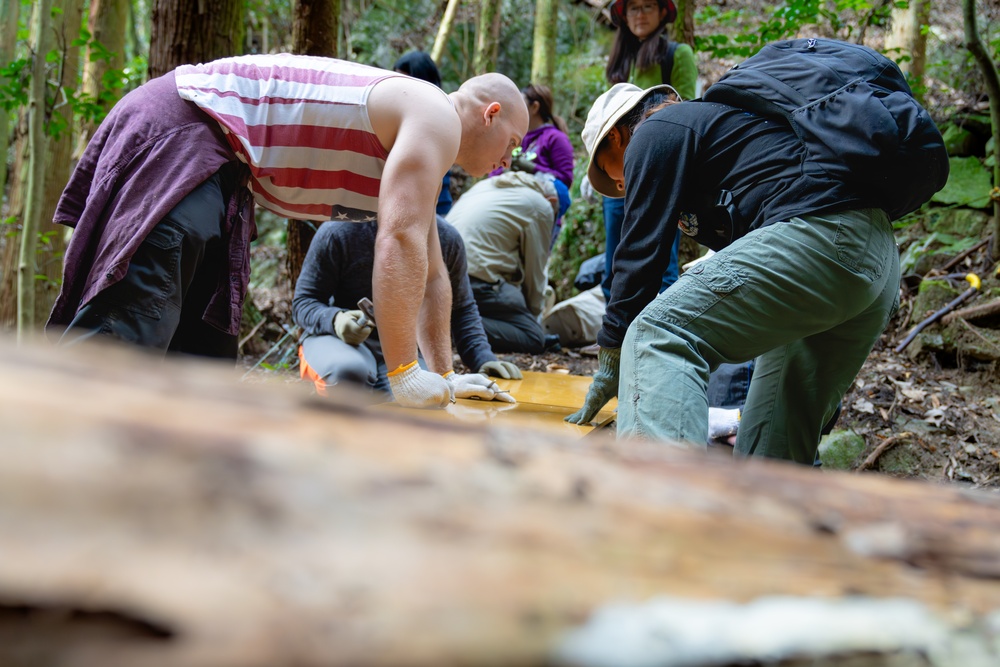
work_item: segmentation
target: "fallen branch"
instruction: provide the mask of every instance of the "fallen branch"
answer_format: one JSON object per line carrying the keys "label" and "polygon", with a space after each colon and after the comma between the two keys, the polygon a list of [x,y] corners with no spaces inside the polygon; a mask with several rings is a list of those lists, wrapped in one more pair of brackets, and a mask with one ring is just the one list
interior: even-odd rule
{"label": "fallen branch", "polygon": [[909,432],[904,432],[887,438],[876,447],[872,452],[861,464],[855,472],[860,472],[871,468],[884,452],[901,440],[913,435]]}
{"label": "fallen branch", "polygon": [[987,303],[956,310],[942,318],[942,322],[947,324],[959,318],[969,321],[980,319],[984,319],[993,316],[1000,316],[1000,298]]}
{"label": "fallen branch", "polygon": [[967,257],[976,251],[988,244],[992,238],[992,236],[990,236],[968,249],[964,251],[942,266],[940,270],[946,273],[952,268],[956,266]]}
{"label": "fallen branch", "polygon": [[925,328],[943,317],[954,310],[962,303],[976,294],[980,288],[981,284],[980,278],[976,274],[970,273],[965,277],[971,286],[964,292],[940,309],[916,325],[898,345],[894,349],[894,353],[899,353]]}

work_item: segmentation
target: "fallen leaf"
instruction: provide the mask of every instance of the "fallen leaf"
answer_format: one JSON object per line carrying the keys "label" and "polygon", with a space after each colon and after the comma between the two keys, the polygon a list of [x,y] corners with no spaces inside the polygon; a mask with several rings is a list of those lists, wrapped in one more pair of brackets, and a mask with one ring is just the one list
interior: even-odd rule
{"label": "fallen leaf", "polygon": [[872,402],[862,398],[856,401],[853,405],[853,409],[859,412],[870,414],[874,414],[875,410],[874,406]]}

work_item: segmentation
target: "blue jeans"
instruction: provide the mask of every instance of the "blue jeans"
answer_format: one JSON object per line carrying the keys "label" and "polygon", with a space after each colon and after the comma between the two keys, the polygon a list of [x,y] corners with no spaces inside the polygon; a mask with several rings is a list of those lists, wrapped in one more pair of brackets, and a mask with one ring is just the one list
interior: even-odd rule
{"label": "blue jeans", "polygon": [[757,229],[686,273],[645,308],[628,329],[622,348],[618,424],[620,436],[686,442],[704,448],[707,437],[709,373],[723,363],[756,362],[737,438],[736,454],[775,457],[812,465],[822,431],[899,303],[899,258],[890,223],[881,209],[867,209],[799,218]]}
{"label": "blue jeans", "polygon": [[[611,288],[613,255],[620,241],[622,224],[624,217],[624,198],[615,198],[603,197],[603,209],[606,240],[605,257],[605,269],[604,278],[601,285],[607,303],[610,299],[610,292]],[[678,253],[680,238],[680,234],[676,234],[670,262],[663,276],[659,291],[663,292],[678,279]]]}

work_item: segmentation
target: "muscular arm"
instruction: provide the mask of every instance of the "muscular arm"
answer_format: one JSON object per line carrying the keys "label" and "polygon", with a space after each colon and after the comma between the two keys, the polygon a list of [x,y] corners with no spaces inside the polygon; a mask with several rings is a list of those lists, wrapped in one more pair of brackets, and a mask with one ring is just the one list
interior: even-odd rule
{"label": "muscular arm", "polygon": [[450,326],[452,307],[452,292],[450,279],[443,258],[436,224],[431,224],[427,241],[428,255],[428,272],[425,296],[420,310],[417,337],[419,347],[430,370],[440,373],[452,370],[452,359]]}
{"label": "muscular arm", "polygon": [[440,251],[435,222],[436,199],[442,179],[457,155],[460,133],[458,117],[445,97],[435,90],[418,83],[391,79],[376,86],[369,103],[373,127],[389,151],[380,186],[378,220],[373,273],[373,294],[380,337],[387,366],[391,370],[416,359],[418,341],[430,370],[441,373],[451,370],[450,318],[451,289]]}

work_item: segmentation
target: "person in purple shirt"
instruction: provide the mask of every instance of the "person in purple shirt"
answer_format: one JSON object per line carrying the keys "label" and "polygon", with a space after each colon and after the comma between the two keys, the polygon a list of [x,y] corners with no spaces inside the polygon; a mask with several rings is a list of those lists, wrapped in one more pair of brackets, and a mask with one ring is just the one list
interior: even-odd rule
{"label": "person in purple shirt", "polygon": [[[550,88],[541,84],[532,84],[521,89],[529,114],[528,131],[522,140],[520,154],[512,159],[511,169],[533,173],[540,171],[554,175],[560,202],[560,211],[553,230],[552,243],[561,229],[561,218],[569,204],[569,190],[572,186],[574,175],[574,157],[573,148],[568,136],[568,129],[564,120],[554,113],[553,97]],[[489,175],[494,176],[503,173],[504,169],[497,169]]]}

